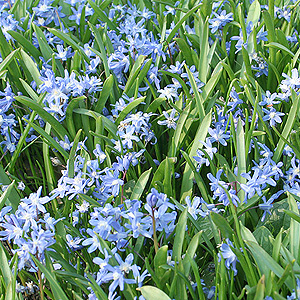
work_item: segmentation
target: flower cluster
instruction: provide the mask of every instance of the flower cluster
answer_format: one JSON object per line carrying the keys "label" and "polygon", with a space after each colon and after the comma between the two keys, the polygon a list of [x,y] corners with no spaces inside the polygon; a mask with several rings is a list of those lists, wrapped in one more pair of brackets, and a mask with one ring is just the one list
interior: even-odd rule
{"label": "flower cluster", "polygon": [[13,243],[16,247],[11,251],[17,254],[18,258],[18,269],[22,269],[26,267],[29,272],[37,272],[38,269],[32,259],[31,255],[35,256],[38,260],[43,261],[45,251],[49,249],[55,242],[54,236],[55,234],[55,224],[61,220],[59,219],[53,219],[47,211],[45,206],[51,199],[46,196],[41,198],[42,187],[40,187],[36,193],[30,194],[28,198],[22,199],[15,213],[8,214],[12,207],[7,206],[1,210],[1,223],[2,231],[0,231],[1,240],[5,240]]}

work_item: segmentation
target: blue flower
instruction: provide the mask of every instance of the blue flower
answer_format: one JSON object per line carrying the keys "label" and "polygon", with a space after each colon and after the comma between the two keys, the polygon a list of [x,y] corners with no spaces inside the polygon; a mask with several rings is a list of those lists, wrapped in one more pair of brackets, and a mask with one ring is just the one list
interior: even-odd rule
{"label": "blue flower", "polygon": [[277,112],[275,108],[271,107],[269,112],[268,110],[263,108],[264,113],[267,114],[263,117],[263,121],[269,121],[270,125],[271,126],[275,126],[277,122],[278,123],[281,123],[282,121],[280,117],[285,115],[285,114],[281,112]]}
{"label": "blue flower", "polygon": [[[300,279],[298,278],[296,278],[296,292],[294,288],[293,291],[291,295],[289,296],[287,296],[287,300],[290,300],[299,299],[300,293]],[[296,294],[297,291],[297,296]]]}
{"label": "blue flower", "polygon": [[226,243],[222,243],[220,247],[220,249],[221,253],[218,253],[219,261],[220,262],[222,256],[225,260],[225,265],[227,269],[232,269],[234,272],[234,276],[236,276],[237,275],[236,262],[238,262],[237,256],[234,253],[231,248],[231,247],[234,248],[234,247],[231,241],[227,238],[226,241]]}
{"label": "blue flower", "polygon": [[176,127],[176,122],[179,118],[179,114],[178,113],[176,117],[175,114],[178,112],[173,108],[170,114],[170,115],[165,111],[163,111],[163,115],[165,116],[166,120],[160,121],[160,119],[157,123],[160,125],[167,125],[168,128],[173,128],[175,131]]}
{"label": "blue flower", "polygon": [[258,205],[260,209],[262,209],[264,211],[263,215],[261,219],[261,221],[262,223],[265,219],[267,213],[271,215],[270,209],[271,210],[273,208],[273,204],[274,200],[276,200],[283,192],[284,191],[279,191],[271,196],[271,198],[267,201],[265,196],[262,197],[262,199],[264,203]]}
{"label": "blue flower", "polygon": [[211,28],[211,32],[214,33],[218,30],[225,26],[225,25],[233,20],[233,13],[230,13],[226,14],[226,10],[223,10],[219,16],[216,12],[213,12],[213,14],[217,17],[215,18],[209,19],[209,23],[210,23],[209,27]]}
{"label": "blue flower", "polygon": [[72,251],[76,251],[82,249],[82,246],[80,244],[82,240],[82,238],[77,237],[73,238],[70,234],[67,234],[66,237],[67,244],[70,248]]}
{"label": "blue flower", "polygon": [[94,232],[93,230],[89,228],[88,227],[87,232],[91,237],[84,240],[83,240],[82,244],[83,246],[87,246],[90,245],[87,251],[89,252],[87,253],[91,253],[98,249],[102,252],[103,252],[101,245],[101,244],[98,237],[95,230]]}
{"label": "blue flower", "polygon": [[224,146],[228,145],[225,139],[229,139],[230,138],[230,134],[225,133],[224,129],[222,129],[220,124],[218,124],[215,129],[209,128],[208,127],[208,131],[211,136],[211,142],[217,141],[218,142]]}
{"label": "blue flower", "polygon": [[198,216],[197,215],[200,211],[199,206],[201,202],[201,199],[198,197],[194,197],[194,198],[191,204],[190,198],[188,195],[185,199],[186,205],[187,203],[188,211],[195,220],[196,220]]}
{"label": "blue flower", "polygon": [[8,111],[8,110],[11,106],[12,102],[16,99],[14,99],[15,96],[13,92],[12,91],[10,84],[7,81],[6,85],[6,89],[5,87],[4,92],[0,91],[0,96],[4,96],[3,97],[0,102],[0,114],[2,114]]}
{"label": "blue flower", "polygon": [[60,60],[65,61],[69,58],[73,56],[73,53],[71,53],[71,48],[69,47],[66,49],[64,49],[62,45],[57,45],[57,50],[58,52],[55,57],[57,59],[62,59]]}
{"label": "blue flower", "polygon": [[264,95],[262,95],[262,101],[258,103],[260,104],[258,105],[267,105],[265,106],[270,107],[274,105],[275,104],[281,103],[279,102],[281,101],[276,101],[274,100],[278,97],[277,93],[275,93],[271,94],[270,91],[266,91],[266,94]]}
{"label": "blue flower", "polygon": [[34,210],[46,213],[46,210],[44,206],[43,205],[51,200],[48,196],[44,197],[39,197],[41,196],[42,186],[40,186],[36,193],[31,193],[29,196],[29,198],[24,198],[22,201],[30,207],[32,207]]}
{"label": "blue flower", "polygon": [[210,162],[208,158],[207,157],[203,157],[206,153],[212,161],[213,157],[213,154],[217,152],[217,148],[216,147],[212,147],[211,139],[210,138],[206,138],[206,142],[200,141],[206,148],[202,150],[204,150],[204,152],[198,149],[196,152],[197,154],[197,156],[193,156],[193,157],[196,161],[198,163],[197,170],[198,172],[200,169],[200,168],[204,162],[208,167],[210,164]]}
{"label": "blue flower", "polygon": [[120,137],[121,138],[123,147],[127,147],[128,149],[132,149],[133,147],[133,142],[131,141],[134,141],[138,142],[139,140],[139,139],[135,134],[134,136],[135,130],[135,126],[131,125],[125,127],[125,132],[123,131],[118,131],[117,133]]}
{"label": "blue flower", "polygon": [[281,83],[286,85],[290,88],[295,89],[300,87],[300,79],[298,70],[295,68],[291,70],[292,76],[290,77],[284,73],[281,75],[286,78],[286,79],[281,82]]}

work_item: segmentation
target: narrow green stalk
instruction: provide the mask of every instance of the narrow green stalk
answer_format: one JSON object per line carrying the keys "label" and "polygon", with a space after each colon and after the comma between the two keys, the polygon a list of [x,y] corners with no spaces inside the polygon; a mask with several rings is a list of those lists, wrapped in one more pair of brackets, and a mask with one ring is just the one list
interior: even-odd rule
{"label": "narrow green stalk", "polygon": [[236,211],[232,202],[231,197],[230,200],[230,209],[232,216],[233,214],[234,222],[238,239],[239,242],[242,249],[247,263],[249,268],[250,274],[249,281],[249,285],[251,286],[255,286],[257,283],[256,276],[253,270],[252,265],[252,264],[246,250],[241,234],[239,222],[238,220]]}
{"label": "narrow green stalk", "polygon": [[155,253],[157,253],[159,248],[158,245],[158,241],[156,231],[156,224],[154,214],[154,210],[152,207],[152,214],[151,219],[152,217],[153,234],[154,245],[155,249]]}
{"label": "narrow green stalk", "polygon": [[[40,298],[41,300],[45,300],[44,295],[43,286],[41,272],[39,268],[38,270],[38,278],[39,282]],[[38,257],[37,258],[38,260]]]}

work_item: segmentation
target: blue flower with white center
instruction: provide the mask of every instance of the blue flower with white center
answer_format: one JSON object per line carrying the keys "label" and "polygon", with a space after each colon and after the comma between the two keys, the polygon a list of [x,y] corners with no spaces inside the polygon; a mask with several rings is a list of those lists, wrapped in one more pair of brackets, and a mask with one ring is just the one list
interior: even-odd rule
{"label": "blue flower with white center", "polygon": [[280,9],[280,7],[277,11],[278,17],[279,19],[283,18],[284,19],[288,22],[290,22],[291,15],[291,11],[289,7],[285,6],[282,8],[284,9]]}
{"label": "blue flower with white center", "polygon": [[119,81],[120,82],[122,78],[122,74],[128,72],[130,63],[128,55],[126,56],[124,53],[116,51],[116,52],[111,55],[108,59],[108,65],[110,69],[114,72]]}
{"label": "blue flower with white center", "polygon": [[228,110],[228,112],[232,111],[236,110],[235,109],[238,105],[243,103],[243,102],[239,97],[239,96],[234,87],[233,86],[230,93],[230,96],[229,100],[231,100],[227,103],[227,107],[228,106],[232,107]]}
{"label": "blue flower with white center", "polygon": [[44,197],[39,197],[41,196],[42,186],[40,186],[36,193],[31,193],[29,196],[29,198],[24,198],[22,201],[30,207],[32,207],[34,210],[46,213],[46,210],[43,204],[44,204],[50,201],[51,200],[48,196]]}
{"label": "blue flower with white center", "polygon": [[185,62],[184,60],[181,64],[179,61],[176,61],[175,66],[174,65],[170,65],[170,67],[167,71],[171,72],[172,73],[178,74],[180,75],[182,73],[184,64],[185,64]]}
{"label": "blue flower with white center", "polygon": [[165,125],[169,128],[173,128],[175,131],[176,127],[176,122],[179,118],[179,113],[173,108],[170,114],[170,115],[165,111],[163,111],[163,115],[165,116],[166,120],[160,121],[160,119],[157,123],[160,125]]}
{"label": "blue flower with white center", "polygon": [[211,139],[210,138],[206,138],[206,142],[200,141],[206,148],[202,150],[206,151],[204,152],[199,149],[196,151],[197,155],[192,157],[196,160],[197,164],[198,162],[197,171],[201,170],[200,169],[200,167],[205,163],[207,167],[208,166],[210,165],[210,162],[208,158],[207,157],[203,157],[206,153],[212,161],[213,157],[213,154],[217,152],[217,148],[216,147],[212,147]]}
{"label": "blue flower with white center", "polygon": [[220,263],[222,256],[225,260],[225,265],[227,269],[230,269],[234,271],[234,276],[238,275],[237,274],[236,264],[238,261],[237,257],[232,250],[231,247],[234,248],[234,247],[231,241],[227,238],[226,241],[226,243],[222,243],[220,246],[220,249],[221,253],[218,253],[219,261]]}
{"label": "blue flower with white center", "polygon": [[67,244],[70,248],[72,251],[76,251],[81,249],[84,247],[80,245],[80,244],[82,240],[82,238],[77,237],[73,238],[70,234],[67,234],[66,237]]}
{"label": "blue flower with white center", "polygon": [[68,184],[69,186],[67,193],[69,200],[73,199],[76,196],[81,193],[84,193],[84,191],[87,186],[89,180],[87,179],[82,178],[82,174],[80,173],[78,173],[74,178],[64,177],[64,183]]}
{"label": "blue flower with white center", "polygon": [[160,93],[160,97],[164,97],[168,99],[169,100],[173,100],[173,98],[177,100],[178,98],[178,94],[175,88],[166,86],[164,89],[159,89],[158,92]]}
{"label": "blue flower with white center", "polygon": [[71,52],[71,48],[69,47],[66,49],[64,49],[63,45],[57,45],[57,50],[58,52],[55,57],[57,59],[61,59],[59,60],[65,61],[69,58],[73,56],[74,53]]}
{"label": "blue flower with white center", "polygon": [[141,287],[146,277],[151,276],[148,272],[147,268],[142,274],[140,274],[140,270],[141,268],[139,266],[135,265],[132,266],[133,275],[136,281],[136,285],[137,283],[138,287]]}
{"label": "blue flower with white center", "polygon": [[211,28],[211,32],[214,33],[218,30],[225,26],[225,25],[233,20],[233,13],[230,13],[226,14],[226,10],[223,10],[219,16],[216,12],[213,12],[213,14],[217,17],[210,19],[209,18],[209,23],[210,23],[209,27]]}
{"label": "blue flower with white center", "polygon": [[281,82],[281,84],[285,84],[289,88],[295,89],[300,87],[300,79],[298,70],[295,68],[291,70],[291,77],[290,77],[284,73],[281,75],[286,78],[286,79]]}
{"label": "blue flower with white center", "polygon": [[225,130],[220,126],[222,125],[218,124],[215,129],[209,128],[208,127],[208,132],[211,136],[211,141],[212,143],[216,141],[225,146],[227,145],[226,139],[228,139],[230,138],[230,134],[225,133]]}
{"label": "blue flower with white center", "polygon": [[168,5],[165,6],[166,11],[163,12],[164,16],[168,16],[166,15],[170,14],[174,16],[176,13],[176,6],[177,8],[180,3],[180,1],[177,1],[174,5],[174,7],[172,7]]}
{"label": "blue flower with white center", "polygon": [[262,95],[262,101],[258,104],[262,106],[265,105],[268,107],[272,107],[275,104],[277,104],[281,102],[279,101],[274,100],[278,97],[277,93],[272,93],[271,95],[270,91],[266,91],[266,94],[264,95]]}
{"label": "blue flower with white center", "polygon": [[271,196],[271,198],[267,201],[265,196],[262,197],[263,203],[258,205],[260,209],[264,211],[263,215],[261,219],[262,223],[264,221],[267,213],[271,215],[270,209],[271,210],[273,208],[273,204],[274,200],[275,200],[285,191],[281,190]]}
{"label": "blue flower with white center", "polygon": [[264,75],[268,76],[268,63],[264,60],[260,58],[261,59],[257,60],[257,66],[253,66],[252,64],[251,68],[256,71],[258,71],[255,74],[256,77],[259,77],[264,74]]}
{"label": "blue flower with white center", "polygon": [[9,108],[10,108],[15,96],[13,92],[12,91],[10,84],[7,81],[6,85],[6,89],[5,87],[4,92],[0,91],[0,96],[2,96],[3,97],[0,102],[0,114],[7,112]]}
{"label": "blue flower with white center", "polygon": [[263,117],[263,121],[269,121],[270,126],[275,126],[277,122],[278,123],[281,123],[282,121],[280,117],[285,115],[285,114],[281,112],[277,112],[275,108],[271,107],[270,110],[264,109],[264,108],[262,109],[266,115]]}
{"label": "blue flower with white center", "polygon": [[[108,282],[112,280],[112,282],[109,287],[109,293],[108,298],[110,299],[114,299],[113,296],[116,289],[119,285],[120,290],[123,291],[124,289],[124,283],[133,284],[137,281],[134,279],[128,279],[124,276],[127,274],[131,271],[133,266],[132,267],[133,260],[134,258],[132,253],[128,255],[124,262],[118,253],[115,253],[115,258],[118,264],[116,266],[112,266],[108,263],[105,264],[101,270],[105,270],[107,272],[101,272],[97,274],[97,281],[104,282],[102,283]],[[100,264],[101,264],[102,260],[101,262],[98,258],[95,263]]]}
{"label": "blue flower with white center", "polygon": [[198,197],[194,197],[194,198],[191,204],[190,196],[187,196],[185,199],[185,201],[187,205],[188,211],[195,220],[196,220],[198,216],[197,216],[200,212],[199,206],[201,202],[201,199]]}
{"label": "blue flower with white center", "polygon": [[105,173],[106,175],[99,176],[101,177],[102,183],[105,187],[111,188],[111,191],[112,195],[116,196],[118,195],[120,191],[120,187],[124,184],[124,181],[123,180],[119,178],[119,172],[117,171],[112,172],[109,170],[108,169]]}
{"label": "blue flower with white center", "polygon": [[133,141],[139,142],[137,141],[141,140],[135,135],[134,136],[135,130],[135,126],[131,125],[125,127],[125,132],[123,131],[118,131],[117,134],[118,135],[120,136],[122,143],[123,147],[127,147],[128,149],[132,149],[133,147]]}
{"label": "blue flower with white center", "polygon": [[84,239],[82,243],[83,246],[88,246],[89,244],[88,253],[91,253],[97,250],[98,248],[102,253],[103,251],[101,245],[101,244],[98,237],[96,233],[97,232],[93,230],[89,228],[87,229],[87,233],[92,237]]}

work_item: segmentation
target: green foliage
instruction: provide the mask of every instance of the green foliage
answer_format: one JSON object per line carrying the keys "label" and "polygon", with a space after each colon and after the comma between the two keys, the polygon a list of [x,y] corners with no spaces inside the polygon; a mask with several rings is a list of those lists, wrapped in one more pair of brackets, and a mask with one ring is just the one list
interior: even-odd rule
{"label": "green foliage", "polygon": [[[93,299],[112,299],[114,291],[122,299],[133,300],[142,295],[146,300],[229,299],[285,299],[293,293],[299,298],[300,263],[299,164],[300,155],[299,66],[300,59],[299,38],[299,1],[188,1],[134,0],[129,4],[119,0],[87,0],[82,7],[80,3],[73,5],[64,1],[51,1],[41,9],[53,9],[55,15],[39,19],[40,1],[10,1],[0,14],[1,22],[13,19],[18,26],[0,26],[0,109],[10,99],[5,89],[11,88],[14,100],[8,112],[0,110],[0,182],[1,186],[0,209],[1,242],[0,247],[0,299],[29,299],[28,288],[19,293],[18,287],[32,282],[36,299],[86,299],[90,293]],[[21,220],[22,234],[16,239],[17,229],[12,230],[11,237],[4,237],[8,229],[2,225],[15,222],[8,216],[19,210],[42,185],[41,198],[63,192],[58,186],[75,184],[64,196],[55,195],[45,203],[45,211],[36,208],[37,213],[42,215],[39,232],[47,230],[46,213],[57,222],[53,231],[54,244],[40,256],[35,248],[38,242],[32,242],[30,256],[26,258],[25,266],[21,264],[24,249],[17,245],[17,239],[33,239],[34,235],[26,233],[27,227],[41,220],[27,215]],[[152,188],[162,197],[152,208],[148,203]],[[93,250],[81,243],[91,236],[88,229],[95,234],[93,240],[98,246]],[[53,94],[46,90],[47,75],[51,73],[54,77]],[[135,139],[126,131],[130,122],[138,122]],[[97,231],[90,220],[92,213],[101,215]],[[263,105],[269,91],[280,102]],[[58,45],[71,52],[70,57],[60,58]],[[88,85],[91,78],[100,84],[94,92]],[[109,264],[113,268],[120,266],[120,275],[104,268]],[[291,79],[295,87],[286,88],[282,81]],[[136,277],[130,264],[137,264],[140,275]],[[102,268],[110,275],[109,279],[100,279]],[[105,185],[103,177],[119,175]],[[223,25],[213,20],[223,12]],[[78,192],[77,182],[84,182],[85,186]],[[280,121],[274,117],[274,106],[280,115]],[[113,194],[112,189],[117,181],[122,182]],[[94,258],[108,259],[100,265]],[[172,216],[175,221],[165,220],[158,219]],[[155,206],[160,201],[167,202],[159,208]],[[25,189],[18,187],[21,181],[25,183]],[[134,22],[126,18],[133,13]],[[125,281],[116,283],[118,275]],[[108,212],[111,207],[116,209],[112,215]],[[124,261],[133,254],[132,262]],[[71,84],[75,77],[79,86]],[[14,144],[7,141],[16,136]],[[129,139],[133,147],[125,146]],[[143,51],[138,50],[146,42]],[[138,30],[133,36],[131,30]],[[180,71],[173,71],[180,65]],[[101,149],[101,155],[94,152]],[[98,163],[96,170],[91,168]]]}

